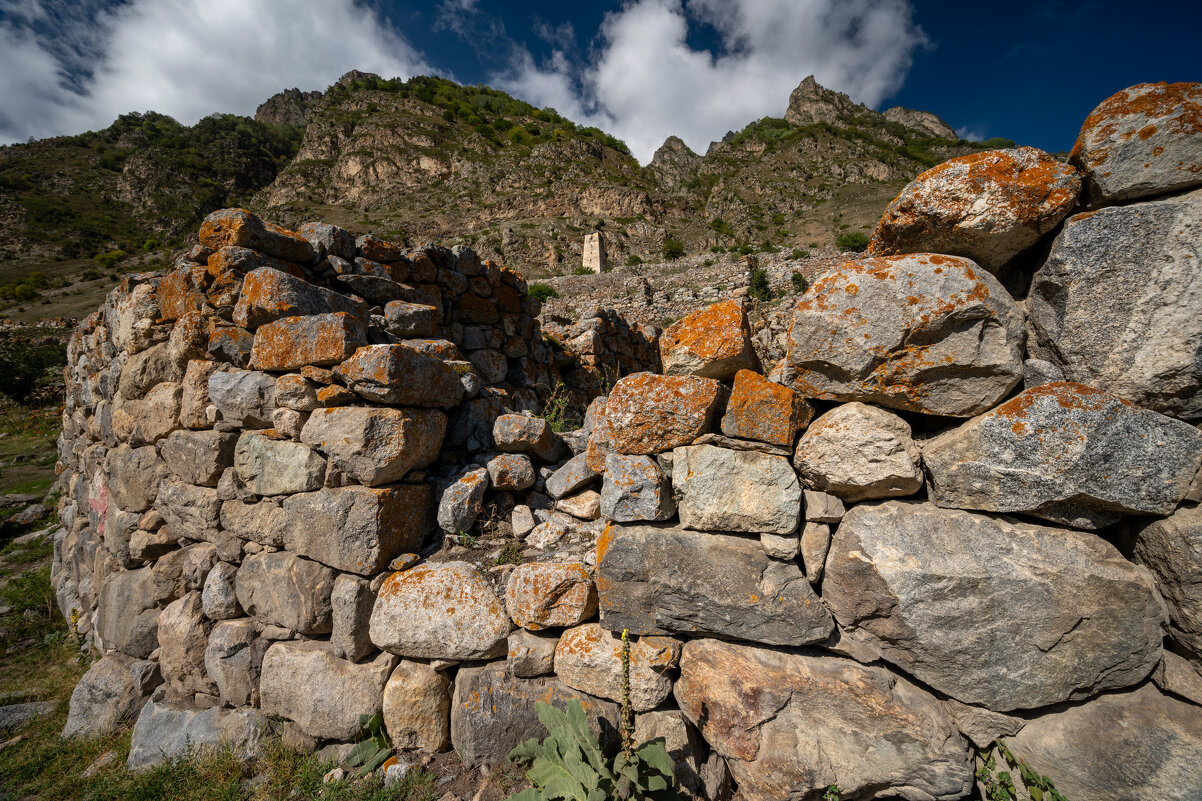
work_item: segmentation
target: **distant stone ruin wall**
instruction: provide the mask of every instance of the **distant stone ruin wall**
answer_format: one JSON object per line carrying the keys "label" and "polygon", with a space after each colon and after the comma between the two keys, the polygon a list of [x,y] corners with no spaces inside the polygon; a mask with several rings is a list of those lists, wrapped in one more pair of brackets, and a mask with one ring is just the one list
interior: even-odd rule
{"label": "distant stone ruin wall", "polygon": [[[193,744],[227,743],[249,759],[272,727],[289,743],[308,748],[357,739],[359,714],[379,711],[401,757],[453,748],[468,768],[504,761],[519,742],[543,734],[534,703],[579,701],[599,736],[617,730],[623,673],[619,633],[630,632],[630,697],[637,741],[664,737],[683,791],[706,799],[817,799],[836,785],[842,798],[953,801],[974,794],[979,751],[999,739],[1069,799],[1193,800],[1202,795],[1202,430],[1202,320],[1197,313],[1202,172],[1184,176],[1176,165],[1199,162],[1198,86],[1137,86],[1090,117],[1073,167],[1027,148],[957,158],[918,177],[886,211],[867,256],[826,271],[792,307],[780,361],[764,364],[740,299],[726,299],[678,319],[657,337],[659,371],[624,375],[590,405],[580,430],[562,433],[522,409],[536,402],[531,383],[559,381],[517,276],[445,251],[401,254],[368,239],[339,251],[336,228],[306,226],[298,237],[232,211],[208,219],[193,259],[166,277],[133,277],[78,329],[70,348],[61,456],[64,493],[53,578],[63,612],[101,654],[73,695],[66,734],[99,734],[136,715],[129,765],[141,766]],[[1042,252],[1024,304],[996,277]],[[1119,137],[1139,164],[1108,162],[1107,136]],[[569,342],[616,323],[597,313]]]}

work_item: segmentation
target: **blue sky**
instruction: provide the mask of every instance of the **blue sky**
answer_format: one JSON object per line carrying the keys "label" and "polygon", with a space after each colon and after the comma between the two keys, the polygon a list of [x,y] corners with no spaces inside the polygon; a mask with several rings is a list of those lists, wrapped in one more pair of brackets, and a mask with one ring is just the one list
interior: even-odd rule
{"label": "blue sky", "polygon": [[586,3],[474,0],[0,0],[0,143],[104,127],[122,112],[156,110],[188,123],[216,111],[250,114],[259,102],[286,86],[321,90],[350,67],[394,75],[439,74],[466,83],[486,83],[623,137],[644,162],[668,134],[680,135],[696,150],[761,116],[782,116],[789,92],[807,74],[875,108],[899,105],[936,112],[965,135],[981,138],[1002,136],[1053,151],[1069,148],[1086,113],[1114,91],[1141,81],[1202,81],[1197,31],[1202,30],[1202,1],[1138,3],[1115,1],[987,4],[920,0],[634,0]]}

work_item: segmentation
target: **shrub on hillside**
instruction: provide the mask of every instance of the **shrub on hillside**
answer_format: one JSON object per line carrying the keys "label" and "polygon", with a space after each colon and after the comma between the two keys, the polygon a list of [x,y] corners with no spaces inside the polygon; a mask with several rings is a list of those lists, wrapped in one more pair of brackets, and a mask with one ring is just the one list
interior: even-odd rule
{"label": "shrub on hillside", "polygon": [[558,298],[559,294],[555,288],[547,284],[541,283],[534,283],[529,285],[527,293],[541,303],[550,298]]}
{"label": "shrub on hillside", "polygon": [[662,250],[662,255],[666,260],[673,261],[685,255],[685,248],[683,242],[673,238],[669,237],[665,238]]}
{"label": "shrub on hillside", "polygon": [[850,232],[840,235],[836,240],[836,244],[839,249],[844,251],[859,252],[863,252],[867,247],[869,243],[869,237],[860,232]]}

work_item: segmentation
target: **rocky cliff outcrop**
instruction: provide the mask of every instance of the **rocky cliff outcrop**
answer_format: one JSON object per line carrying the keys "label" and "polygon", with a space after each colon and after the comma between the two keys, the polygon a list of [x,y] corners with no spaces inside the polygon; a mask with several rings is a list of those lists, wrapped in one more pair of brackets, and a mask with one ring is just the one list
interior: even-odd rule
{"label": "rocky cliff outcrop", "polygon": [[[683,317],[658,339],[658,371],[624,375],[590,404],[578,431],[553,431],[563,409],[547,391],[568,363],[544,343],[522,278],[465,250],[406,249],[318,224],[293,233],[231,209],[206,220],[201,245],[166,275],[132,276],[75,332],[60,453],[63,491],[53,577],[62,610],[102,658],[73,697],[68,735],[102,731],[137,713],[130,765],[149,764],[155,747],[225,742],[248,758],[271,727],[316,743],[353,739],[359,714],[379,711],[400,749],[455,749],[469,766],[498,762],[538,729],[533,703],[579,701],[596,732],[612,731],[619,718],[622,630],[630,634],[630,693],[638,730],[668,738],[683,790],[709,799],[817,798],[834,785],[849,798],[963,799],[973,793],[976,752],[1000,737],[1070,798],[1188,801],[1202,795],[1197,592],[1202,431],[1190,423],[1198,360],[1159,410],[1121,381],[1103,388],[1055,378],[1056,363],[1031,365],[1020,302],[985,269],[965,256],[923,252],[861,259],[831,272],[795,305],[787,355],[778,365],[758,365],[744,308],[732,299]],[[1162,242],[1186,236],[1176,217],[1145,209]],[[1038,342],[1052,353],[1067,345],[1049,325]],[[1190,198],[1183,195],[1116,208],[1124,213]],[[1043,238],[1025,253],[1054,267]],[[1163,340],[1197,349],[1187,329]],[[1146,302],[1173,307],[1172,291]]]}

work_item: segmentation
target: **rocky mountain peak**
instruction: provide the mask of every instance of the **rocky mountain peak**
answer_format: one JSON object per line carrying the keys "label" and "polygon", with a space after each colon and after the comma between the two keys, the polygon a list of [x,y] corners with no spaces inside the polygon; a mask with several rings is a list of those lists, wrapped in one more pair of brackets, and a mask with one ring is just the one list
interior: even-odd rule
{"label": "rocky mountain peak", "polygon": [[285,124],[299,126],[304,126],[307,122],[310,108],[324,96],[321,91],[304,92],[295,87],[275,94],[257,108],[255,114],[256,121],[269,124]]}
{"label": "rocky mountain peak", "polygon": [[909,109],[899,106],[887,109],[883,114],[886,119],[919,133],[930,136],[947,139],[958,139],[955,129],[936,115],[930,112]]}
{"label": "rocky mountain peak", "polygon": [[786,121],[796,125],[805,125],[822,122],[838,125],[847,125],[842,118],[870,112],[866,107],[855,103],[846,94],[823,88],[811,74],[805,78],[791,94],[785,116]]}
{"label": "rocky mountain peak", "polygon": [[697,170],[703,160],[701,156],[691,150],[685,142],[676,136],[669,136],[655,153],[648,166],[661,185],[670,190],[677,188],[696,176]]}

